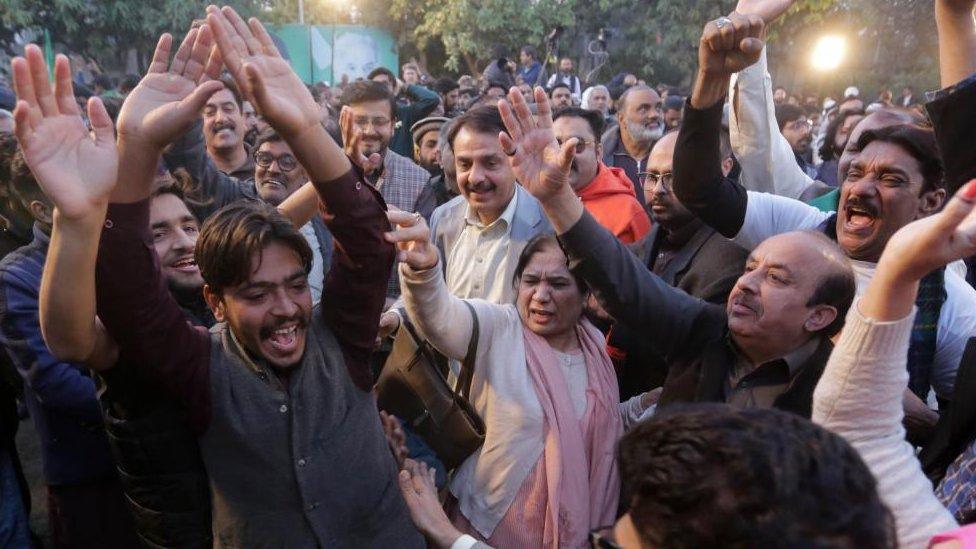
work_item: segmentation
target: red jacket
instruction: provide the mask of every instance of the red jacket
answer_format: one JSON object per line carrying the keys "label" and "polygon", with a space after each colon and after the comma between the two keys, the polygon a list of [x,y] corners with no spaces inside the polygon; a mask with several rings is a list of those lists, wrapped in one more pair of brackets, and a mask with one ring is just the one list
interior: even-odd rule
{"label": "red jacket", "polygon": [[648,215],[634,193],[634,186],[621,168],[609,167],[600,162],[596,177],[587,185],[575,193],[581,198],[585,207],[598,222],[612,232],[621,242],[628,244],[638,241],[650,231],[651,223]]}

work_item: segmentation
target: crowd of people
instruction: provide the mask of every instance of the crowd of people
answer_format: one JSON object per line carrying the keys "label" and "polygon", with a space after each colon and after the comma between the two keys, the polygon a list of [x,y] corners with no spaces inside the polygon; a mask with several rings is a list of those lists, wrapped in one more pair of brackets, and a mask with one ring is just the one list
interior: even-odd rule
{"label": "crowd of people", "polygon": [[[694,85],[684,93],[622,74],[604,85],[580,79],[571,58],[560,58],[552,75],[534,47],[524,46],[516,63],[499,47],[483,75],[432,79],[414,62],[335,87],[303,84],[260,22],[212,5],[180,42],[163,33],[146,72],[119,92],[103,77],[95,92],[82,93],[68,58],[59,54],[50,68],[35,44],[11,62],[10,110],[0,110],[0,363],[0,547],[40,547],[28,521],[32,502],[15,441],[20,419],[29,415],[39,437],[52,543],[56,547],[602,547],[976,547],[976,424],[976,216],[976,123],[976,0],[935,0],[942,87],[923,102],[909,89],[866,102],[853,87],[837,100],[795,95],[773,85],[766,65],[766,30],[794,0],[740,0],[734,12],[703,24]],[[429,384],[399,396],[428,406],[416,417],[401,417],[383,406],[383,374],[430,364],[453,405],[434,405]],[[460,457],[443,453],[460,431],[455,421],[431,426],[461,409],[480,439]],[[396,363],[410,340],[417,346],[410,364]]]}

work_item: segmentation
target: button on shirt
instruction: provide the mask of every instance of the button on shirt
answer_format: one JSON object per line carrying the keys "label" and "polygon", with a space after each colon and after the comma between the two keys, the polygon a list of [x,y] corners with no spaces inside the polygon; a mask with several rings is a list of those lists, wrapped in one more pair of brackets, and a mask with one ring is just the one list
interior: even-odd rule
{"label": "button on shirt", "polygon": [[446,283],[452,295],[466,299],[479,298],[495,303],[514,303],[516,293],[510,280],[503,273],[514,272],[514,265],[507,264],[518,260],[509,253],[511,228],[516,209],[518,194],[516,193],[500,217],[488,225],[483,224],[469,205],[465,214],[465,226],[461,233],[446,262],[447,266]]}
{"label": "button on shirt", "polygon": [[787,390],[793,378],[817,349],[819,345],[819,339],[814,338],[784,357],[753,367],[741,353],[737,353],[737,360],[730,370],[725,388],[726,402],[736,408],[773,408],[777,398]]}

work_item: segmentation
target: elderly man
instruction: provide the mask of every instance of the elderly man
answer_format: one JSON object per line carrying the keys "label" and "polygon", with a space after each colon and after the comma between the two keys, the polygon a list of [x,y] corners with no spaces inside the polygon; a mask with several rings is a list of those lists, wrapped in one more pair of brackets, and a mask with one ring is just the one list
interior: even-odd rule
{"label": "elderly man", "polygon": [[638,174],[645,170],[648,156],[655,142],[663,136],[665,129],[661,111],[662,103],[659,94],[651,88],[643,85],[636,85],[627,89],[617,101],[617,115],[618,125],[605,133],[601,139],[603,150],[603,161],[605,165],[623,169],[635,188],[635,195],[643,202],[645,198]]}

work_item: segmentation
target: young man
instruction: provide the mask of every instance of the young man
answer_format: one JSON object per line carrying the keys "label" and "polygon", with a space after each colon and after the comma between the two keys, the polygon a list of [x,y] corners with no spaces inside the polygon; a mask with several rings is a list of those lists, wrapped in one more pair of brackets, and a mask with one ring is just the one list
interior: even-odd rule
{"label": "young man", "polygon": [[[438,94],[416,83],[406,83],[400,80],[389,70],[380,66],[369,73],[367,80],[383,84],[396,100],[393,114],[389,116],[393,124],[400,122],[398,127],[391,129],[392,133],[384,147],[388,146],[398,154],[404,157],[412,158],[412,146],[409,128],[422,118],[430,116],[440,103],[440,98]],[[348,104],[344,100],[341,104]],[[358,82],[352,84],[358,85]]]}
{"label": "young man", "polygon": [[[396,472],[372,397],[352,381],[362,376],[372,347],[394,250],[383,238],[389,227],[379,194],[358,180],[348,159],[317,121],[318,106],[257,21],[250,20],[257,37],[232,9],[210,9],[207,25],[190,32],[176,57],[193,61],[165,70],[172,39],[167,34],[160,40],[153,71],[128,98],[119,129],[119,169],[123,181],[116,187],[110,123],[98,112],[93,118],[98,138],[93,146],[79,121],[70,128],[56,126],[67,118],[56,112],[44,117],[39,104],[50,105],[50,90],[22,88],[22,119],[32,121],[21,137],[36,173],[65,221],[57,235],[73,243],[60,252],[76,260],[58,262],[79,276],[77,319],[91,319],[96,257],[98,313],[121,352],[144,374],[187,406],[189,424],[197,436],[213,493],[215,542],[227,545],[418,547],[422,544],[394,487]],[[206,74],[211,77],[220,69],[207,61],[213,30],[225,64],[240,83],[248,77],[257,109],[289,144],[329,209],[329,221],[345,253],[329,279],[330,289],[322,305],[313,309],[307,282],[312,250],[287,220],[264,203],[243,202],[224,209],[204,226],[197,247],[205,295],[219,322],[211,333],[189,327],[164,287],[148,243],[151,237],[147,225],[149,185],[161,149],[189,125],[184,116],[159,116],[159,109],[185,115],[216,90],[212,83],[196,84]],[[97,158],[109,169],[85,171],[86,182],[65,174],[83,172],[63,158],[44,154],[49,141],[39,138],[51,132],[81,147],[98,148]],[[146,93],[164,80],[173,84],[168,94],[149,99]],[[249,46],[240,53],[231,38]],[[173,108],[186,99],[186,109]]]}
{"label": "young man", "polygon": [[575,73],[574,64],[571,58],[567,57],[560,58],[557,72],[550,77],[546,85],[548,89],[553,89],[557,83],[563,83],[568,87],[573,100],[577,102],[581,100],[582,89],[580,79]]}
{"label": "young man", "polygon": [[[569,86],[561,82],[557,82],[549,91],[549,99],[551,107],[553,111],[573,106],[573,98],[571,94]],[[504,95],[505,91],[503,88],[501,95],[494,99],[501,99]]]}
{"label": "young man", "polygon": [[520,77],[525,84],[531,87],[542,84],[540,83],[543,68],[542,63],[537,59],[538,55],[536,48],[530,45],[524,45],[520,51],[520,61],[521,65],[519,69],[516,73],[516,77]]}

